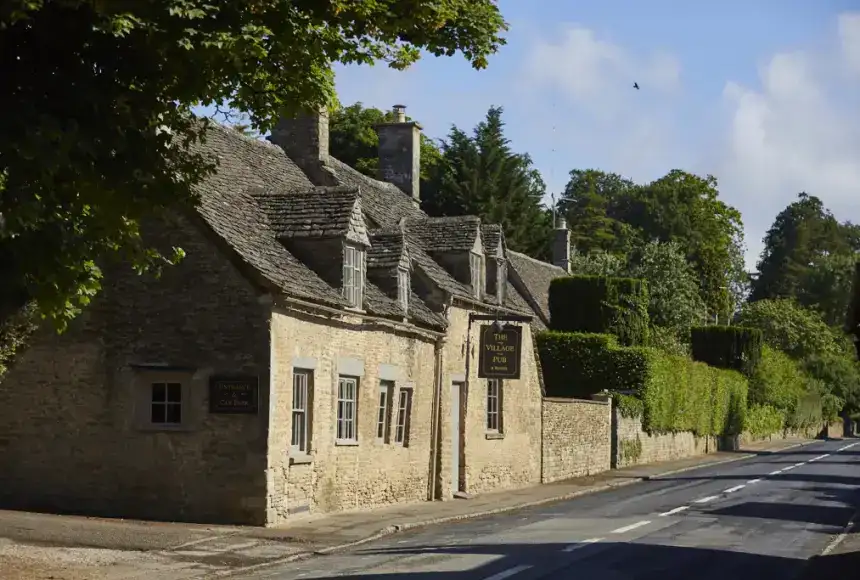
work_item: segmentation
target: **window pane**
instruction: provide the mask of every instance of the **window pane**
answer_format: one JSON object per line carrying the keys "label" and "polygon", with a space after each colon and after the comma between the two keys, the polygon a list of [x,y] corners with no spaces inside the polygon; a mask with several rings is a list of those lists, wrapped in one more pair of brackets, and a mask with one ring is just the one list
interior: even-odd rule
{"label": "window pane", "polygon": [[165,406],[163,403],[153,403],[151,406],[151,422],[153,423],[160,424],[165,423],[166,419]]}
{"label": "window pane", "polygon": [[386,433],[388,408],[388,394],[387,387],[383,386],[380,390],[379,397],[379,401],[377,421],[377,439],[384,439]]}
{"label": "window pane", "polygon": [[181,404],[172,403],[166,405],[166,423],[177,424],[181,423]]}
{"label": "window pane", "polygon": [[177,383],[170,383],[166,385],[167,397],[167,402],[181,402],[181,384]]}
{"label": "window pane", "polygon": [[401,390],[399,394],[397,424],[395,438],[396,443],[405,443],[408,437],[409,416],[411,404],[411,391],[405,390]]}
{"label": "window pane", "polygon": [[167,388],[165,384],[161,383],[153,383],[152,386],[152,402],[162,402],[166,401],[166,392]]}

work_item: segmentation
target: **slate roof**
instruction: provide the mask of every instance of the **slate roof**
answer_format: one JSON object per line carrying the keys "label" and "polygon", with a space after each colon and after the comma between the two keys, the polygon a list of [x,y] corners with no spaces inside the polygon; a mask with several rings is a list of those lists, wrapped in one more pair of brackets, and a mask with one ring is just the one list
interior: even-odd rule
{"label": "slate roof", "polygon": [[407,221],[407,227],[420,241],[423,248],[429,253],[456,251],[468,251],[472,250],[481,227],[480,219],[475,216],[454,216],[452,217],[425,217]]}
{"label": "slate roof", "polygon": [[378,228],[392,227],[398,225],[401,219],[420,219],[426,216],[403,191],[393,184],[372,179],[333,157],[329,157],[325,165],[332,171],[340,185],[347,186],[360,187],[362,194],[362,207],[365,213]]}
{"label": "slate roof", "polygon": [[399,229],[378,230],[369,232],[370,246],[367,255],[367,268],[397,268],[405,249],[404,233]]}
{"label": "slate roof", "polygon": [[[338,183],[338,187],[316,187],[307,176],[278,146],[242,135],[233,130],[211,122],[206,141],[198,150],[217,159],[219,169],[199,187],[201,202],[198,210],[204,221],[237,255],[259,281],[291,296],[329,305],[346,306],[339,290],[332,287],[286,249],[280,238],[340,236],[349,226],[350,212],[358,200],[367,226],[377,228],[369,232],[368,268],[396,267],[403,252],[407,252],[412,263],[442,290],[463,301],[477,303],[468,286],[459,282],[431,257],[434,252],[471,250],[480,231],[486,252],[491,255],[499,240],[505,241],[498,225],[484,225],[474,216],[431,218],[421,211],[407,195],[394,185],[372,179],[330,156],[324,163]],[[561,269],[514,252],[508,252],[510,273],[504,309],[530,315],[539,314],[532,324],[541,329],[548,318],[547,303],[549,280],[564,273]],[[395,319],[403,319],[401,305],[368,280],[365,293],[367,310],[372,314]],[[442,330],[447,321],[413,294],[410,299],[408,318],[421,325]],[[499,309],[489,296],[484,306],[489,309]]]}
{"label": "slate roof", "polygon": [[531,304],[533,309],[543,318],[544,325],[548,325],[550,320],[548,303],[549,287],[552,280],[559,277],[568,276],[567,272],[563,269],[554,265],[534,259],[524,254],[508,250],[507,254],[513,279],[524,298]]}
{"label": "slate roof", "polygon": [[496,256],[500,240],[503,245],[503,231],[501,225],[497,224],[481,224],[481,234],[484,254],[487,256]]}
{"label": "slate roof", "polygon": [[349,232],[351,215],[360,195],[357,187],[315,187],[303,190],[279,192],[256,191],[254,197],[269,219],[270,225],[276,236],[289,239],[300,238],[331,238],[344,236]]}
{"label": "slate roof", "polygon": [[264,282],[287,294],[332,305],[347,305],[341,295],[290,253],[276,238],[268,223],[267,218],[251,193],[261,188],[280,189],[290,188],[309,189],[313,186],[303,172],[278,147],[246,137],[231,129],[212,123],[205,144],[197,146],[201,151],[219,162],[218,171],[199,186],[200,200],[198,211],[209,227],[235,251],[243,262],[262,278]]}

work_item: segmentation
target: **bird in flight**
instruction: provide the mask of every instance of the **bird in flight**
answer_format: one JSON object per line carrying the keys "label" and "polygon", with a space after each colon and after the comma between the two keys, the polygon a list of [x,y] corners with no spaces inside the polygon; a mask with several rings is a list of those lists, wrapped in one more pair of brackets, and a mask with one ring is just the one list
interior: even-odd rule
{"label": "bird in flight", "polygon": [[641,89],[640,88],[637,82],[634,82],[633,87],[637,90]]}

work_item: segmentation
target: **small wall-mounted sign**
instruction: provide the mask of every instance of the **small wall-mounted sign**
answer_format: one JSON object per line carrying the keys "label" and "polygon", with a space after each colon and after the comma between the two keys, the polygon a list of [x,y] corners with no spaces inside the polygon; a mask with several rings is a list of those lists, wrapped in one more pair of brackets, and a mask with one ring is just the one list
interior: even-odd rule
{"label": "small wall-mounted sign", "polygon": [[209,409],[210,413],[258,414],[259,382],[257,377],[249,376],[241,377],[214,377],[210,378],[209,399]]}
{"label": "small wall-mounted sign", "polygon": [[479,346],[480,352],[478,360],[478,378],[505,379],[520,379],[522,328],[511,324],[500,328],[495,325],[481,325]]}

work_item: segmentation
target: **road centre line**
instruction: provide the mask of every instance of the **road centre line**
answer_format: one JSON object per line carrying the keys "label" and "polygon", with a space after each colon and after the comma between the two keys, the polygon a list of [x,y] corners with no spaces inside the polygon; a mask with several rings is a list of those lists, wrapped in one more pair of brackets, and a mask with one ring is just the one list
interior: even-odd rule
{"label": "road centre line", "polygon": [[603,538],[590,538],[574,544],[572,544],[563,549],[564,552],[572,552],[586,547],[589,545],[597,543],[603,540]]}
{"label": "road centre line", "polygon": [[719,496],[708,496],[694,501],[694,503],[706,503],[715,500],[719,498]]}
{"label": "road centre line", "polygon": [[675,508],[666,512],[660,513],[659,516],[664,517],[676,514],[686,510],[689,509],[689,506],[680,506],[682,507]]}
{"label": "road centre line", "polygon": [[760,478],[756,478],[756,479],[749,480],[748,479],[747,484],[754,484],[762,481],[762,479]]}
{"label": "road centre line", "polygon": [[485,578],[484,580],[503,580],[506,578],[510,577],[533,567],[530,565],[519,565]]}
{"label": "road centre line", "polygon": [[724,493],[732,493],[737,491],[746,487],[746,484],[741,484],[724,490]]}
{"label": "road centre line", "polygon": [[624,533],[630,531],[649,524],[652,522],[649,520],[645,520],[614,530],[609,533],[618,534]]}

